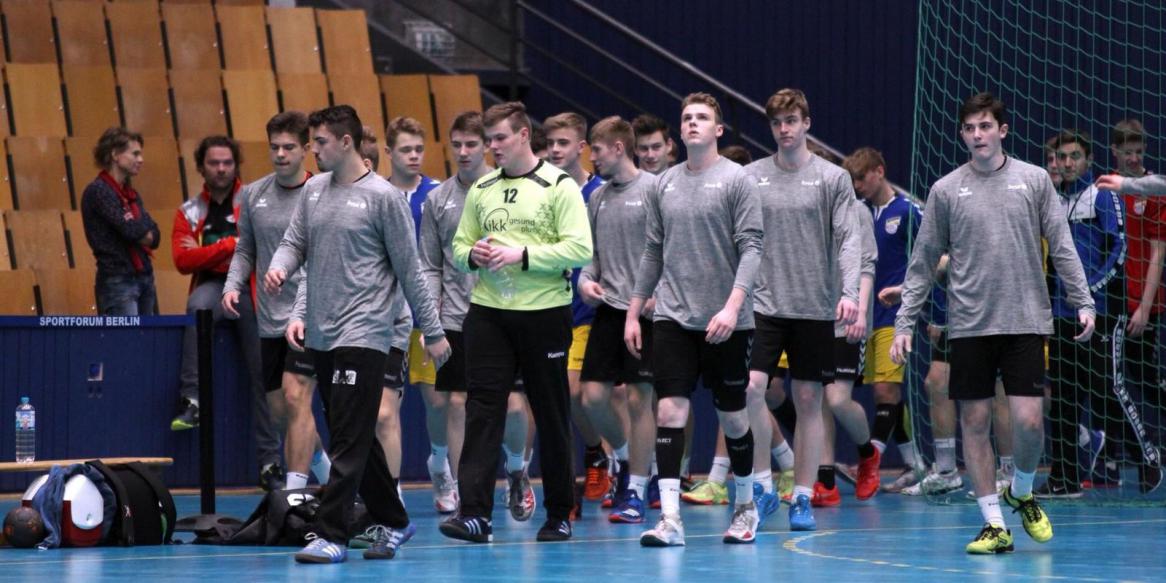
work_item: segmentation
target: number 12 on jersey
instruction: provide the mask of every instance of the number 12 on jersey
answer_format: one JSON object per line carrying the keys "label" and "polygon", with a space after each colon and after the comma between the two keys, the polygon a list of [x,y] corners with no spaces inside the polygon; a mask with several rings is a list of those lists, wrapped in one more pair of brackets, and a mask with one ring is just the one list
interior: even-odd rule
{"label": "number 12 on jersey", "polygon": [[505,203],[516,203],[516,199],[518,190],[514,188],[503,189],[503,197]]}

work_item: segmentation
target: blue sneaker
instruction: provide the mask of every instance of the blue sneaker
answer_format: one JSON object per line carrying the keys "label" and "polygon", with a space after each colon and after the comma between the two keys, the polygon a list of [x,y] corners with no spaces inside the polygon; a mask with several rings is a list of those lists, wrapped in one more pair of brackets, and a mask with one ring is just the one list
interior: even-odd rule
{"label": "blue sneaker", "polygon": [[378,525],[374,526],[373,538],[374,542],[371,547],[364,551],[363,558],[368,560],[383,559],[392,559],[403,544],[413,537],[416,531],[416,526],[410,523],[405,528],[399,529]]}
{"label": "blue sneaker", "polygon": [[816,530],[816,521],[814,517],[809,498],[803,494],[796,497],[794,504],[789,508],[789,520],[791,531],[811,531]]}
{"label": "blue sneaker", "polygon": [[618,467],[612,483],[612,487],[604,497],[601,503],[601,508],[612,508],[620,506],[623,497],[629,489],[630,475],[627,461],[615,460],[613,463]]}
{"label": "blue sneaker", "polygon": [[777,511],[781,504],[780,500],[775,492],[766,493],[762,484],[755,482],[753,486],[753,497],[759,516],[760,520],[759,524],[771,515]]}
{"label": "blue sneaker", "polygon": [[344,562],[347,557],[347,550],[344,546],[333,543],[321,538],[316,538],[294,555],[295,561],[301,563],[318,563],[322,564],[339,563]]}
{"label": "blue sneaker", "polygon": [[629,489],[624,495],[620,504],[609,514],[608,518],[610,523],[634,524],[638,524],[644,521],[645,512],[644,503],[635,491]]}
{"label": "blue sneaker", "polygon": [[659,480],[659,476],[652,476],[648,484],[646,492],[646,502],[650,509],[660,509],[661,505],[660,499]]}

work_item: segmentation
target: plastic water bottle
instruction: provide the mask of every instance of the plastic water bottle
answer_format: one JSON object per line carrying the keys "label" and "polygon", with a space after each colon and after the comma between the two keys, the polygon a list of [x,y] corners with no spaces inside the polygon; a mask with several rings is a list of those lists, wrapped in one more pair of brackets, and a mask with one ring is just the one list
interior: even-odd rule
{"label": "plastic water bottle", "polygon": [[508,265],[494,272],[495,280],[495,284],[500,297],[506,301],[510,301],[514,298],[516,291],[516,284],[513,273],[514,266]]}
{"label": "plastic water bottle", "polygon": [[35,461],[35,439],[36,427],[35,410],[29,401],[29,396],[21,397],[21,403],[16,409],[15,441],[16,445],[16,463],[31,463]]}

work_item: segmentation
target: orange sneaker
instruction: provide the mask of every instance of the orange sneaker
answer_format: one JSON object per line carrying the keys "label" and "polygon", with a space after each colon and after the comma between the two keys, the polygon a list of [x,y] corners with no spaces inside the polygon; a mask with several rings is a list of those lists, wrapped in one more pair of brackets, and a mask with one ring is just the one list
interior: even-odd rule
{"label": "orange sneaker", "polygon": [[858,500],[868,500],[878,492],[880,484],[880,475],[879,470],[881,459],[881,455],[876,447],[872,456],[861,459],[858,467],[855,492]]}
{"label": "orange sneaker", "polygon": [[599,465],[592,465],[587,467],[586,472],[586,477],[583,496],[585,500],[592,501],[600,500],[611,490],[611,477],[609,473],[607,460],[603,459]]}
{"label": "orange sneaker", "polygon": [[839,490],[837,486],[827,490],[822,482],[815,482],[811,502],[812,507],[836,507],[841,505],[841,499]]}

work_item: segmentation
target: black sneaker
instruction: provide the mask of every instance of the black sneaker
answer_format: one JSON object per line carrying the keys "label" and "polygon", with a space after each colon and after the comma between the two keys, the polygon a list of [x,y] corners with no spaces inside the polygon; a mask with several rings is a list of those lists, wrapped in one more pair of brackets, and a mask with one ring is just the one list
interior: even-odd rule
{"label": "black sneaker", "polygon": [[477,543],[493,542],[492,530],[492,524],[490,519],[482,517],[468,517],[457,515],[439,525],[439,530],[445,537]]}
{"label": "black sneaker", "polygon": [[548,519],[540,529],[537,534],[536,540],[539,542],[555,542],[564,541],[570,539],[572,535],[572,528],[570,522],[567,520]]}
{"label": "black sneaker", "polygon": [[699,482],[695,481],[689,476],[682,476],[680,480],[681,492],[686,493],[691,492],[692,490]]}
{"label": "black sneaker", "polygon": [[275,462],[264,465],[261,469],[259,477],[259,485],[265,491],[269,492],[278,490],[282,490],[286,488],[285,475],[284,471],[280,464]]}
{"label": "black sneaker", "polygon": [[181,431],[199,427],[199,407],[196,402],[184,399],[181,410],[177,416],[172,419],[170,426],[171,431]]}
{"label": "black sneaker", "polygon": [[1074,499],[1081,498],[1084,494],[1083,490],[1078,486],[1070,486],[1050,478],[1046,483],[1034,490],[1033,493],[1036,498],[1055,499]]}
{"label": "black sneaker", "polygon": [[1139,489],[1142,494],[1149,494],[1153,492],[1161,485],[1163,478],[1161,463],[1161,457],[1162,453],[1159,448],[1153,446],[1153,454],[1151,462],[1144,462],[1138,466]]}

